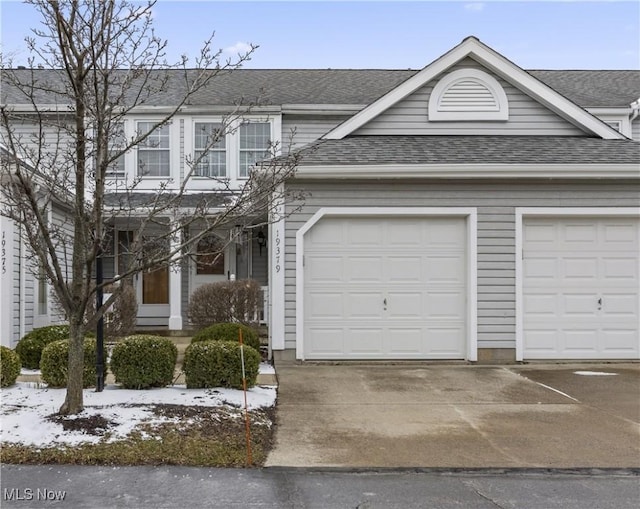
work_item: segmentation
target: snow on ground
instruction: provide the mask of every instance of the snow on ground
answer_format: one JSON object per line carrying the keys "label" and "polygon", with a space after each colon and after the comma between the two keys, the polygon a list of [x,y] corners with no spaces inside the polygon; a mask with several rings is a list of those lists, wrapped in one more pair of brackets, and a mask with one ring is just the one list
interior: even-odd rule
{"label": "snow on ground", "polygon": [[615,376],[618,374],[616,373],[609,372],[587,371],[575,371],[574,374],[584,376]]}
{"label": "snow on ground", "polygon": [[[172,419],[155,415],[151,405],[162,404],[214,407],[226,405],[240,408],[244,406],[244,393],[240,390],[219,388],[211,389],[187,389],[185,385],[176,385],[164,388],[144,390],[125,390],[116,385],[107,385],[102,393],[98,393],[93,389],[84,389],[84,411],[76,418],[87,418],[98,414],[116,424],[109,431],[108,441],[115,441],[124,438],[141,423],[157,424],[174,421]],[[99,443],[104,437],[86,434],[80,431],[64,431],[62,425],[46,418],[58,411],[64,401],[66,389],[49,389],[45,384],[33,382],[19,382],[0,391],[0,428],[2,443],[17,443],[41,447],[59,445],[71,446],[86,443]],[[250,409],[274,406],[276,399],[276,387],[257,386],[247,391],[247,402]],[[259,372],[264,373],[262,364]]]}

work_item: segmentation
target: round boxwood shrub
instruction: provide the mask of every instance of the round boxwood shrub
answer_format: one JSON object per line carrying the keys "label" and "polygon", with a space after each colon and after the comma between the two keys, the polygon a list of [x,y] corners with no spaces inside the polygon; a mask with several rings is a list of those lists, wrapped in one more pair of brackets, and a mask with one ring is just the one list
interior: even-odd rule
{"label": "round boxwood shrub", "polygon": [[[47,344],[43,350],[40,363],[41,379],[51,387],[65,387],[67,382],[69,347],[69,340],[66,339]],[[95,385],[96,381],[96,363],[97,359],[96,350],[96,340],[93,338],[85,338],[84,343],[84,358],[83,381],[83,387],[87,388]],[[104,350],[104,359],[108,358]]]}
{"label": "round boxwood shrub", "polygon": [[21,363],[19,355],[13,350],[4,346],[0,346],[0,387],[7,387],[13,385],[16,381],[21,369]]}
{"label": "round boxwood shrub", "polygon": [[34,329],[23,337],[16,346],[16,351],[20,357],[23,367],[30,369],[38,369],[40,364],[41,357],[43,348],[50,343],[69,338],[69,325],[53,325]]}
{"label": "round boxwood shrub", "polygon": [[[186,349],[183,367],[187,388],[203,388],[222,387],[242,389],[243,385],[242,380],[241,347],[238,342],[224,341],[201,341],[190,344]],[[253,387],[256,382],[259,369],[260,355],[254,348],[244,345],[245,372],[247,387]]]}
{"label": "round boxwood shrub", "polygon": [[144,389],[152,387],[164,387],[172,383],[177,357],[177,346],[168,338],[150,335],[134,335],[126,338],[116,344],[112,352],[110,367],[117,382],[127,389]]}
{"label": "round boxwood shrub", "polygon": [[256,330],[246,325],[239,323],[233,323],[225,322],[212,325],[197,332],[192,339],[192,343],[211,340],[239,342],[239,335],[238,331],[242,329],[243,343],[253,348],[259,352],[260,350],[260,340]]}

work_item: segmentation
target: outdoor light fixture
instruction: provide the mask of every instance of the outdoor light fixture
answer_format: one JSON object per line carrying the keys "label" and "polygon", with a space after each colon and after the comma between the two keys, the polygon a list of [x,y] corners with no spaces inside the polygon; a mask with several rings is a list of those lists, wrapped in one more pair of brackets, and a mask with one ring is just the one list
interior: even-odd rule
{"label": "outdoor light fixture", "polygon": [[257,235],[257,240],[259,248],[259,253],[261,256],[262,252],[262,247],[266,247],[267,241],[265,235],[262,230],[260,230]]}

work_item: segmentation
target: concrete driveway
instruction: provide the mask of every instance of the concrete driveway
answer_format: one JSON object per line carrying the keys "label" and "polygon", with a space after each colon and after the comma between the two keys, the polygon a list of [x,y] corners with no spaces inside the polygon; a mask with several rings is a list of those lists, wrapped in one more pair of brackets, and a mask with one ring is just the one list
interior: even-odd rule
{"label": "concrete driveway", "polygon": [[640,468],[640,364],[529,365],[500,367],[453,365],[363,365],[289,364],[277,367],[279,385],[277,415],[276,443],[267,460],[267,466],[358,467],[551,467],[561,468],[590,467]]}

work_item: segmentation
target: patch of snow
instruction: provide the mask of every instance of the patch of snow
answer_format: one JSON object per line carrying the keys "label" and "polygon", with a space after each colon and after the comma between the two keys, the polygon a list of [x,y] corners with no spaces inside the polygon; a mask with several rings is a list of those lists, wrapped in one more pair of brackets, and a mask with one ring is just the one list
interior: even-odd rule
{"label": "patch of snow", "polygon": [[[187,389],[185,385],[175,385],[170,387],[145,390],[127,390],[115,385],[106,385],[104,391],[99,393],[92,389],[84,389],[84,410],[77,418],[87,418],[98,414],[114,424],[109,427],[109,441],[121,440],[142,423],[156,424],[171,421],[171,419],[155,415],[150,407],[155,404],[166,404],[214,407],[228,405],[238,408],[244,406],[244,396],[241,390],[220,388],[212,389]],[[66,389],[50,389],[38,384],[19,382],[13,386],[1,389],[0,420],[1,442],[37,446],[72,445],[100,442],[104,437],[86,434],[80,431],[65,431],[60,423],[50,421],[47,417],[57,412],[64,401]],[[276,387],[257,386],[247,391],[247,401],[250,409],[274,406],[276,399]]]}
{"label": "patch of snow", "polygon": [[262,374],[275,374],[276,372],[274,366],[266,362],[261,362],[259,366],[259,373]]}
{"label": "patch of snow", "polygon": [[617,373],[606,372],[592,371],[575,371],[574,374],[584,376],[615,376],[619,374]]}
{"label": "patch of snow", "polygon": [[22,367],[20,373],[22,375],[41,375],[41,371],[38,369],[30,369]]}

